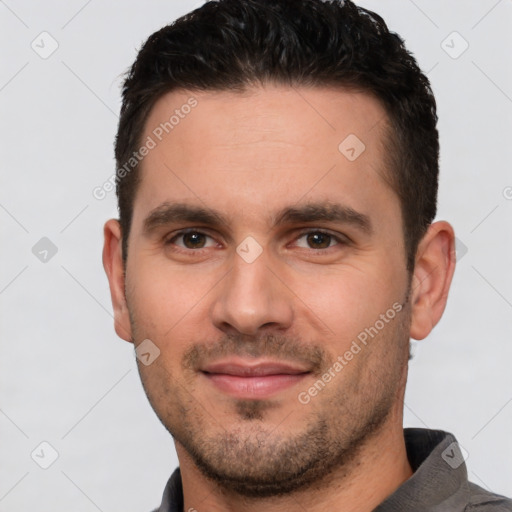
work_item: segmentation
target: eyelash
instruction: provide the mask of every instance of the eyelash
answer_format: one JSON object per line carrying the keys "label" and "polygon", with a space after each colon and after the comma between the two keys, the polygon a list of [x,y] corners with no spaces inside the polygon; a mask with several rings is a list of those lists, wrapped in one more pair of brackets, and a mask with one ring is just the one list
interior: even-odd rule
{"label": "eyelash", "polygon": [[[328,231],[320,229],[309,229],[299,233],[299,234],[295,240],[296,241],[310,234],[320,234],[328,236],[338,244],[322,249],[302,249],[317,253],[324,253],[337,246],[347,246],[350,242],[349,237],[336,235]],[[187,234],[200,234],[212,239],[212,236],[198,229],[192,228],[188,228],[172,234],[172,236],[164,241],[165,245],[168,246],[172,245],[175,240]],[[204,250],[211,249],[208,247],[204,248],[192,249],[178,247],[173,250],[178,252],[191,253],[200,253]]]}

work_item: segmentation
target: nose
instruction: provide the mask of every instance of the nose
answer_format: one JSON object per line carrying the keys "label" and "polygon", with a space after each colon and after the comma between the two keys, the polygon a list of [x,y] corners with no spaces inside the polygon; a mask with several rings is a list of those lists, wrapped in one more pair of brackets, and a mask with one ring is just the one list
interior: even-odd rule
{"label": "nose", "polygon": [[255,261],[249,263],[237,254],[234,255],[232,268],[216,288],[217,292],[212,309],[212,319],[215,326],[219,329],[229,334],[241,333],[254,336],[260,334],[260,331],[272,329],[279,330],[286,330],[292,325],[293,317],[293,295],[289,289],[279,277],[278,268],[271,268],[264,251]]}

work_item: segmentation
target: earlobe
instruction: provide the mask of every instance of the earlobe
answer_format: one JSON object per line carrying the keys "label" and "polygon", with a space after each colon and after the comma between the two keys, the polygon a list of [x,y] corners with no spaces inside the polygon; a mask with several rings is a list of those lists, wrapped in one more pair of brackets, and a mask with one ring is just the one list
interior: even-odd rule
{"label": "earlobe", "polygon": [[119,337],[130,342],[132,341],[132,336],[128,310],[125,295],[125,282],[124,267],[122,259],[122,234],[120,225],[118,219],[109,219],[104,226],[104,244],[102,256],[103,265],[108,278],[114,315],[114,322],[115,330]]}
{"label": "earlobe", "polygon": [[414,273],[411,288],[411,325],[410,336],[417,340],[424,339],[439,321],[444,311],[446,305],[448,294],[455,268],[455,237],[453,227],[447,221],[439,221],[430,225],[428,230],[418,246]]}

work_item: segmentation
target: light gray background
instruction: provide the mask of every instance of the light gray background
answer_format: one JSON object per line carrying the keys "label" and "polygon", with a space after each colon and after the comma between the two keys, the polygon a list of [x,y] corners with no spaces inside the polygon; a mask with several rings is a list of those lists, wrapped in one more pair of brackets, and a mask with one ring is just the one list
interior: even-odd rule
{"label": "light gray background", "polygon": [[[120,103],[120,76],[132,62],[141,43],[157,29],[202,3],[194,1],[30,1],[0,0],[2,64],[0,68],[1,168],[0,208],[2,263],[0,273],[1,337],[0,380],[0,511],[148,511],[159,503],[167,479],[177,462],[171,437],[159,423],[142,390],[131,345],[115,337],[108,286],[101,262],[103,222],[116,215],[115,192],[98,202],[91,191],[114,173],[113,143]],[[458,264],[444,317],[427,339],[415,344],[406,397],[405,425],[445,429],[454,433],[469,455],[467,462],[471,480],[496,492],[512,495],[512,172],[512,77],[510,56],[512,45],[512,1],[375,0],[358,2],[382,14],[389,26],[403,36],[432,82],[439,106],[441,145],[441,174],[438,219],[450,220],[460,241]],[[44,264],[33,254],[32,247],[43,237],[48,237],[59,251]],[[51,41],[38,35],[46,30],[60,46],[45,60],[31,48],[32,41],[49,50]],[[51,462],[51,450],[39,443],[49,442],[59,454],[49,469],[42,469],[30,456],[42,464]]]}

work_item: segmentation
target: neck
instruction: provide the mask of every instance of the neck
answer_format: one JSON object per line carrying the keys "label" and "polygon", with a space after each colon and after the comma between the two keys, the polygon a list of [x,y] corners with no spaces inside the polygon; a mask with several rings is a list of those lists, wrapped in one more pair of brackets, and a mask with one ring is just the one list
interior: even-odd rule
{"label": "neck", "polygon": [[408,462],[402,426],[402,411],[396,407],[381,430],[361,447],[355,460],[347,467],[338,468],[316,486],[295,492],[287,495],[268,498],[248,498],[227,492],[208,479],[199,471],[182,446],[176,443],[183,486],[185,511],[232,512],[255,512],[263,509],[267,512],[279,512],[296,511],[298,502],[307,512],[318,512],[328,510],[343,510],[343,512],[370,512],[390,495],[414,473]]}

